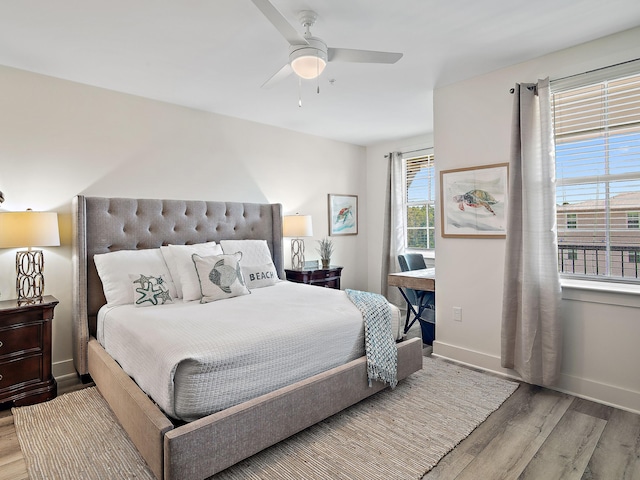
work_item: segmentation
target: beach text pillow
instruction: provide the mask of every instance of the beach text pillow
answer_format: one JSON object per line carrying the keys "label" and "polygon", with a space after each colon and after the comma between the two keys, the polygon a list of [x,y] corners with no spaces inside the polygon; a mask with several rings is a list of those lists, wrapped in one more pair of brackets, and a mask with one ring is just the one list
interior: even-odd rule
{"label": "beach text pillow", "polygon": [[242,266],[242,270],[245,281],[249,289],[251,289],[269,286],[275,284],[279,279],[275,268],[272,262],[266,264],[254,266]]}

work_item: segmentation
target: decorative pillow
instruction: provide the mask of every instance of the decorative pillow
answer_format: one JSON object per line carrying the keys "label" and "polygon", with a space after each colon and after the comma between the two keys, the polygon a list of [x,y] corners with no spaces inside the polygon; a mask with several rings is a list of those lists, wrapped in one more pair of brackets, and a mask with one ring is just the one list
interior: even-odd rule
{"label": "decorative pillow", "polygon": [[251,289],[269,286],[274,284],[279,280],[275,266],[271,262],[263,265],[253,266],[246,266],[242,265],[242,270],[244,278],[248,288]]}
{"label": "decorative pillow", "polygon": [[178,292],[178,296],[183,298],[184,301],[189,301],[196,300],[201,298],[200,283],[191,257],[194,253],[203,256],[219,255],[223,253],[222,248],[214,242],[190,245],[170,245],[164,248],[165,254],[165,258],[170,258],[169,262],[177,273],[173,280],[180,286],[176,288]]}
{"label": "decorative pillow", "polygon": [[115,305],[132,304],[134,301],[129,274],[136,274],[140,272],[153,272],[155,276],[163,275],[172,298],[176,298],[176,290],[171,276],[159,248],[154,249],[132,250],[121,250],[107,253],[94,255],[94,261],[103,286],[103,290],[108,304]]}
{"label": "decorative pillow", "polygon": [[168,283],[163,275],[146,275],[142,274],[136,275],[132,274],[128,277],[132,280],[133,290],[134,305],[142,307],[169,303],[173,303],[173,299],[169,291]]}
{"label": "decorative pillow", "polygon": [[221,240],[220,243],[225,254],[231,254],[237,252],[242,252],[242,263],[245,265],[263,265],[269,263],[273,263],[272,256],[267,243],[266,240]]}
{"label": "decorative pillow", "polygon": [[242,255],[240,252],[230,255],[219,255],[202,257],[197,254],[192,254],[192,259],[200,281],[201,295],[201,303],[206,303],[222,299],[248,294],[250,293],[245,284],[240,263]]}

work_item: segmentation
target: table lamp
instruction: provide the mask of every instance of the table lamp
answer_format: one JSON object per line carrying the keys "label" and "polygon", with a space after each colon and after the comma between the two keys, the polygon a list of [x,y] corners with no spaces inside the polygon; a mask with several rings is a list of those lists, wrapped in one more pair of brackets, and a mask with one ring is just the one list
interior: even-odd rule
{"label": "table lamp", "polygon": [[30,209],[24,212],[8,212],[0,213],[0,248],[12,248],[27,247],[27,249],[16,252],[16,270],[17,274],[16,289],[19,303],[35,303],[42,300],[44,289],[44,259],[42,250],[33,250],[32,247],[59,246],[60,242],[57,213],[53,212],[35,212]]}
{"label": "table lamp", "polygon": [[304,265],[304,241],[299,237],[309,237],[313,235],[312,230],[312,219],[310,215],[285,215],[283,219],[283,237],[294,237],[291,241],[291,260],[292,268],[297,269],[302,269]]}

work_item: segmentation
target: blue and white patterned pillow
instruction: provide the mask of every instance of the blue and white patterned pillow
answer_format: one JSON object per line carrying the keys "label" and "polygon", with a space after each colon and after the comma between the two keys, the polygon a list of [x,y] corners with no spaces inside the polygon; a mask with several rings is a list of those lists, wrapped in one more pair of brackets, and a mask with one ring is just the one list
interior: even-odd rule
{"label": "blue and white patterned pillow", "polygon": [[164,275],[151,275],[139,274],[137,275],[130,275],[133,285],[133,289],[134,305],[142,307],[156,305],[160,305],[174,302],[169,290],[169,285]]}
{"label": "blue and white patterned pillow", "polygon": [[193,254],[192,258],[199,278],[202,296],[201,303],[206,303],[222,299],[243,295],[250,293],[245,283],[240,262],[242,254],[239,252],[229,255],[216,255],[203,257],[197,254]]}

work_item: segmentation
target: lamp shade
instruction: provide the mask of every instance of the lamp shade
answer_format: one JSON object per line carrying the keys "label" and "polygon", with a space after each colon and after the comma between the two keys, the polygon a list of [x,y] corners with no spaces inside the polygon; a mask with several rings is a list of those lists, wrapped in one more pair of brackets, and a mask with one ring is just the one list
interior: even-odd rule
{"label": "lamp shade", "polygon": [[51,246],[60,246],[60,240],[57,213],[53,212],[37,212],[28,210],[24,212],[10,212],[0,213],[0,248],[42,247]]}
{"label": "lamp shade", "polygon": [[283,217],[283,237],[309,237],[313,235],[312,228],[312,219],[311,215],[288,215]]}

